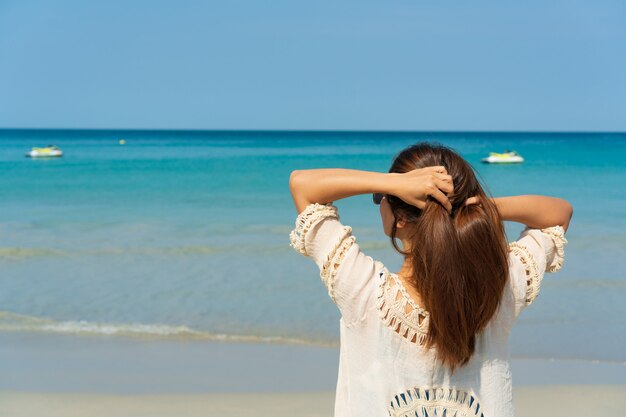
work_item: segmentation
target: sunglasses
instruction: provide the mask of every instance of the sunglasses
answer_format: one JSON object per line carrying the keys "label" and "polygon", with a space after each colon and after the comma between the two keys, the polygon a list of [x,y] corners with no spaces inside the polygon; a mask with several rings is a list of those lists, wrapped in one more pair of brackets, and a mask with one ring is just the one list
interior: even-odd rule
{"label": "sunglasses", "polygon": [[378,205],[381,204],[382,200],[385,196],[384,194],[380,193],[373,193],[373,200],[374,204]]}

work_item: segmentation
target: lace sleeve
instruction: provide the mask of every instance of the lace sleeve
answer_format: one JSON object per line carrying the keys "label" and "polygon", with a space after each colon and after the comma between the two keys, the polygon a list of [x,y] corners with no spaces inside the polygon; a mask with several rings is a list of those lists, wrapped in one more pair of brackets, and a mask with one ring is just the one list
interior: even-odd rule
{"label": "lace sleeve", "polygon": [[521,304],[517,310],[518,315],[522,308],[531,304],[539,294],[542,280],[545,272],[556,272],[562,268],[564,261],[564,248],[567,243],[562,226],[558,225],[546,228],[538,229],[527,227],[523,229],[518,240],[509,244],[509,249],[517,263],[511,272],[517,301]]}
{"label": "lace sleeve", "polygon": [[321,220],[326,219],[339,219],[337,207],[331,204],[326,204],[312,203],[305,208],[298,216],[296,220],[295,227],[290,233],[290,245],[298,252],[305,256],[308,256],[306,245],[306,237],[310,229]]}
{"label": "lace sleeve", "polygon": [[339,308],[345,318],[360,316],[364,311],[369,300],[365,290],[371,286],[369,282],[381,265],[368,256],[362,253],[350,226],[343,225],[340,220],[337,208],[331,203],[327,204],[311,203],[298,216],[295,223],[295,227],[290,233],[290,246],[299,253],[313,259],[320,271],[320,277],[326,288],[331,299]]}

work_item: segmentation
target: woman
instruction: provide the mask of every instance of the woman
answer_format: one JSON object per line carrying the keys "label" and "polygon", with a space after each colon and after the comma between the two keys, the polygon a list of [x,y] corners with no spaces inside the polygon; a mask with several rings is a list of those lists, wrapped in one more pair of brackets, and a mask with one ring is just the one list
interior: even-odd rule
{"label": "woman", "polygon": [[[292,171],[290,178],[290,188],[298,214],[295,228],[290,234],[291,246],[300,253],[313,259],[319,268],[322,281],[340,312],[340,357],[334,416],[458,416],[508,417],[514,415],[509,357],[508,334],[520,312],[537,297],[544,272],[558,271],[563,263],[566,231],[573,212],[572,206],[564,199],[534,195],[488,198],[478,181],[471,166],[453,150],[440,144],[419,143],[403,150],[396,156],[388,173],[343,169],[316,169]],[[379,205],[385,233],[405,260],[396,274],[360,250],[350,227],[340,222],[334,200],[371,192]],[[527,225],[517,241],[508,244],[502,221],[516,221]],[[397,246],[396,238],[402,241],[402,249]]]}

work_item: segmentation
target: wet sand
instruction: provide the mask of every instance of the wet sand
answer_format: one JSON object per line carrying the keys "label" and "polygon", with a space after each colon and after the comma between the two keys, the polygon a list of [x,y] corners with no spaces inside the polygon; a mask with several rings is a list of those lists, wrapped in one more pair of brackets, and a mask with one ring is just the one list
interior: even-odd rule
{"label": "wet sand", "polygon": [[[117,337],[91,337],[19,332],[2,332],[0,338],[0,417],[65,416],[115,417],[120,416],[262,416],[333,416],[334,397],[339,351],[335,348],[296,345],[236,343],[178,340],[141,340]],[[588,361],[513,358],[512,362],[515,402],[518,416],[556,416],[587,415],[596,417],[626,415],[626,364]]]}

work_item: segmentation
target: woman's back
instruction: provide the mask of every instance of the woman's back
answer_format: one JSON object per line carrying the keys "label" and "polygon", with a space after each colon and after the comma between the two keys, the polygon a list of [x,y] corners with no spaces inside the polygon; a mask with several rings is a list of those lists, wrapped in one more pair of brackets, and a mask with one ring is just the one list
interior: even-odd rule
{"label": "woman's back", "polygon": [[517,317],[537,297],[544,273],[558,271],[563,263],[566,240],[561,226],[538,229],[525,228],[516,242],[510,242],[508,256],[509,272],[498,310],[476,338],[475,349],[469,361],[452,372],[438,360],[436,347],[426,348],[425,343],[431,320],[430,313],[412,298],[399,276],[391,272],[381,263],[362,253],[350,226],[341,224],[336,205],[312,203],[297,216],[296,226],[290,233],[291,246],[303,255],[311,257],[320,269],[320,276],[330,296],[341,312],[340,329],[340,356],[334,416],[429,416],[440,415],[473,416],[513,416],[512,380],[509,365],[508,335]]}

